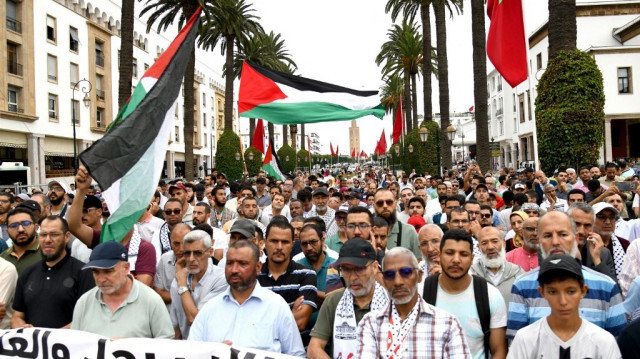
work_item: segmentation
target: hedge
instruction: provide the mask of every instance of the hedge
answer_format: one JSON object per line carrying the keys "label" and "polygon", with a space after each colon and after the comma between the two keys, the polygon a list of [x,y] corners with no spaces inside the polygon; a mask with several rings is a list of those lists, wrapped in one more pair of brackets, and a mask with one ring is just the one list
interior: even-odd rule
{"label": "hedge", "polygon": [[216,147],[216,167],[218,171],[224,173],[229,181],[233,181],[242,178],[244,170],[242,159],[238,160],[235,159],[235,154],[242,150],[241,149],[240,138],[230,129],[225,129],[219,138]]}
{"label": "hedge", "polygon": [[[263,158],[263,154],[254,147],[251,146],[247,148],[244,154],[245,161],[247,169],[249,176],[256,176],[259,172],[262,167]],[[249,153],[253,153],[253,160],[249,160]]]}
{"label": "hedge", "polygon": [[[281,165],[284,171],[291,173],[295,171],[296,163],[296,153],[294,149],[287,144],[283,145],[277,152],[278,157]],[[286,160],[288,155],[289,161]]]}

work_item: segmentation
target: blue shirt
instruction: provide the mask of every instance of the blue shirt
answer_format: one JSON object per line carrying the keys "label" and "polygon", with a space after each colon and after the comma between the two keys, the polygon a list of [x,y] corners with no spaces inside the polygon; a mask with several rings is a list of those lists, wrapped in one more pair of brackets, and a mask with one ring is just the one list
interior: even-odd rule
{"label": "blue shirt", "polygon": [[240,305],[231,294],[230,288],[207,303],[197,315],[191,327],[188,340],[216,342],[231,341],[236,346],[287,354],[300,357],[306,355],[296,323],[289,307],[282,297],[264,288],[256,280],[254,289],[248,299]]}
{"label": "blue shirt", "polygon": [[[582,266],[582,271],[585,283],[588,287],[587,293],[580,303],[580,313],[581,317],[617,336],[627,323],[621,294],[617,284],[609,277]],[[513,284],[509,307],[507,329],[507,337],[512,340],[518,330],[550,314],[551,310],[546,299],[542,298],[538,290],[539,283],[537,282],[539,267],[519,277]]]}
{"label": "blue shirt", "polygon": [[[325,291],[326,287],[326,283],[327,271],[330,266],[336,259],[330,257],[326,251],[323,251],[325,258],[319,269],[316,271],[317,283],[317,291]],[[304,257],[297,261],[298,263],[315,270],[312,264],[310,264],[306,257]]]}

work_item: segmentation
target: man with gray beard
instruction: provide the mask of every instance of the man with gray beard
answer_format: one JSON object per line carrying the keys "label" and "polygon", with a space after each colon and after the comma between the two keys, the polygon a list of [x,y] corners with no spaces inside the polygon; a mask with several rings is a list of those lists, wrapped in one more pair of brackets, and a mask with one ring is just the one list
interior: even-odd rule
{"label": "man with gray beard", "polygon": [[524,243],[522,247],[519,247],[506,253],[506,260],[511,263],[518,265],[526,272],[538,267],[538,251],[540,247],[537,231],[537,225],[540,217],[530,217],[523,222],[523,239]]}
{"label": "man with gray beard", "polygon": [[499,230],[494,227],[485,227],[478,233],[478,245],[481,252],[481,256],[471,267],[471,273],[483,278],[497,287],[504,299],[505,303],[509,303],[511,290],[513,283],[517,277],[524,273],[524,270],[519,266],[507,261],[504,241],[501,236]]}

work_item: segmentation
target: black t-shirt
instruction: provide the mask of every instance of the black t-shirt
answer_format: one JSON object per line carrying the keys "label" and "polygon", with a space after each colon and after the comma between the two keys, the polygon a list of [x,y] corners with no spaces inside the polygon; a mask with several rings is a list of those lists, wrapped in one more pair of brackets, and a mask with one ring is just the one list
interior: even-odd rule
{"label": "black t-shirt", "polygon": [[80,296],[96,285],[90,270],[82,270],[84,263],[72,257],[67,253],[65,257],[53,267],[48,267],[44,261],[29,266],[19,275],[12,309],[25,313],[25,322],[36,327],[59,328],[71,323],[75,305]]}
{"label": "black t-shirt", "polygon": [[633,358],[637,357],[640,352],[640,319],[639,319],[632,322],[624,328],[618,337],[617,340],[618,345],[623,358]]}

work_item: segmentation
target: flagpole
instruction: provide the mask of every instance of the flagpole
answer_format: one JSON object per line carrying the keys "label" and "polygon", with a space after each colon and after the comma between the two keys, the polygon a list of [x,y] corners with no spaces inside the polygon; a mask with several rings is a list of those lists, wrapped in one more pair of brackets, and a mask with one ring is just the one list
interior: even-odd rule
{"label": "flagpole", "polygon": [[[534,91],[532,82],[531,78],[533,75],[533,71],[531,65],[530,50],[529,37],[525,30],[526,57],[527,61],[527,65],[528,77],[527,76],[529,91],[529,95],[527,100],[529,107],[533,106],[531,102],[534,96],[533,90]],[[537,171],[539,168],[539,157],[538,153],[537,132],[536,120],[535,111],[534,107],[531,112],[531,119],[533,123],[533,128],[532,135],[533,139],[534,161],[534,169]],[[522,10],[523,24],[524,26],[524,4],[521,4]]]}

